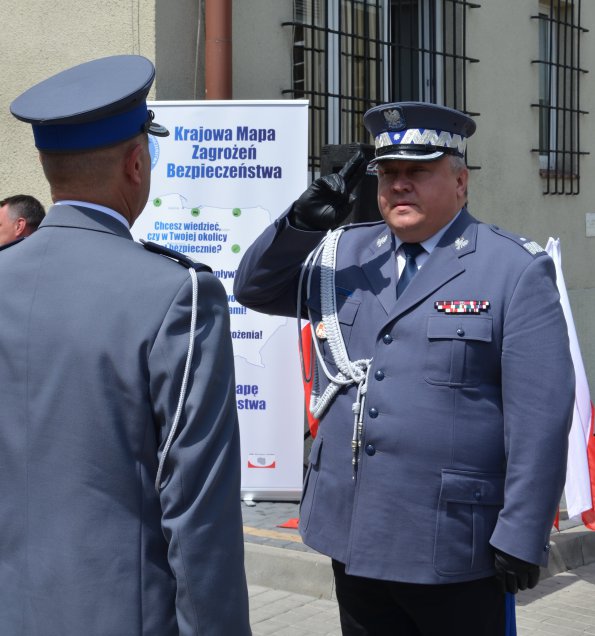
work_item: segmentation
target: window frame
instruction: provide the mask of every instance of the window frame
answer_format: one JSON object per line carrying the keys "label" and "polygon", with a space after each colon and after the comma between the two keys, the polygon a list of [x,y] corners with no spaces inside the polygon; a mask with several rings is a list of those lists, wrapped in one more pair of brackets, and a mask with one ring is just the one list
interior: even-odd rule
{"label": "window frame", "polygon": [[543,180],[543,194],[558,195],[575,195],[580,193],[580,158],[589,153],[581,149],[580,127],[582,115],[588,114],[580,105],[581,76],[587,72],[580,64],[581,35],[588,32],[581,24],[581,0],[540,0],[538,13],[530,17],[538,22],[538,58],[531,62],[539,66],[539,90],[538,101],[530,106],[538,110],[538,147],[531,150],[538,155],[539,173]]}
{"label": "window frame", "polygon": [[[325,145],[363,142],[369,138],[363,126],[362,115],[370,106],[393,101],[405,101],[397,91],[394,80],[394,54],[399,45],[390,37],[399,3],[411,2],[418,6],[418,47],[411,50],[418,57],[416,62],[419,78],[418,101],[431,101],[456,108],[472,116],[480,114],[466,109],[466,66],[479,61],[466,55],[466,11],[482,6],[469,0],[294,0],[294,19],[281,25],[294,28],[294,75],[291,88],[283,90],[283,94],[310,100],[310,122],[309,165],[313,179],[320,174],[320,156]],[[448,6],[453,32],[451,36],[445,23]],[[449,53],[447,42],[449,35],[456,47]],[[449,94],[447,78],[454,85]],[[458,15],[462,15],[462,25],[457,24]],[[459,77],[457,72],[459,67],[463,68]],[[452,77],[444,78],[450,72]]]}

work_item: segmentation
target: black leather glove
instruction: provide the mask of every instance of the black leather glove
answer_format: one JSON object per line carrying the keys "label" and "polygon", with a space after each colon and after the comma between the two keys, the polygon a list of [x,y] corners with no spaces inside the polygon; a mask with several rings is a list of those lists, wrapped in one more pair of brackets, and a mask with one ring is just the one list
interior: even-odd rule
{"label": "black leather glove", "polygon": [[351,211],[355,197],[351,194],[364,174],[367,161],[363,153],[359,150],[343,167],[340,172],[327,175],[316,179],[302,195],[294,202],[289,217],[290,223],[298,229],[324,231],[338,227]]}
{"label": "black leather glove", "polygon": [[495,559],[496,577],[500,583],[503,592],[507,592],[515,594],[520,590],[531,589],[537,585],[540,575],[540,566],[527,562],[510,555],[495,548]]}

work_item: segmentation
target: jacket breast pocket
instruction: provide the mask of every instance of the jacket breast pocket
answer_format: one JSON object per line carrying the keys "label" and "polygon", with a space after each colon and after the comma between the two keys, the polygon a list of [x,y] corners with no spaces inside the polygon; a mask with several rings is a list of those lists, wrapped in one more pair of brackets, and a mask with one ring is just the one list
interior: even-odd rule
{"label": "jacket breast pocket", "polygon": [[490,358],[493,354],[492,347],[492,316],[469,315],[439,315],[428,317],[427,328],[427,346],[424,376],[427,383],[457,387],[477,386],[487,374],[493,371],[493,367],[490,363]]}
{"label": "jacket breast pocket", "polygon": [[434,555],[434,565],[437,572],[444,575],[458,575],[471,573],[488,575],[493,569],[493,551],[489,544],[504,498],[504,475],[452,470],[444,469],[442,473],[442,481],[438,507]]}

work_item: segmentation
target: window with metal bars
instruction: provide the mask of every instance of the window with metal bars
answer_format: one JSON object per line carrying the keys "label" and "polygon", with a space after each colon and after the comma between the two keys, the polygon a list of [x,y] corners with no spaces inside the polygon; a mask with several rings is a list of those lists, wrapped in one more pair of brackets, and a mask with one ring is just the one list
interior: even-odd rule
{"label": "window with metal bars", "polygon": [[581,0],[547,0],[540,3],[539,13],[531,17],[537,21],[539,32],[539,58],[532,63],[539,65],[539,101],[530,105],[539,110],[539,146],[532,151],[539,153],[540,173],[544,180],[543,194],[580,194],[580,156],[588,153],[580,150],[580,131],[581,115],[587,114],[580,106],[580,78],[587,71],[581,67],[581,35],[587,31],[581,24]]}
{"label": "window with metal bars", "polygon": [[307,98],[310,103],[309,161],[313,179],[320,170],[321,149],[326,145],[368,141],[368,135],[363,126],[363,114],[370,107],[383,102],[400,101],[426,101],[453,107],[473,115],[467,108],[466,73],[468,64],[479,61],[467,55],[466,44],[467,12],[481,5],[465,0],[294,0],[294,20],[282,24],[293,29],[293,86],[283,92],[295,98]]}

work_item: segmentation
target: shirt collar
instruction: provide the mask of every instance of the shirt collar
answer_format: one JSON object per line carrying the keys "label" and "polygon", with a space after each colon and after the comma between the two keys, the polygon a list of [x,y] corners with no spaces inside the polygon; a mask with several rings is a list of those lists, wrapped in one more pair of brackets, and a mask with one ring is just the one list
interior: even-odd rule
{"label": "shirt collar", "polygon": [[[460,209],[450,222],[444,226],[435,234],[424,241],[420,243],[421,245],[428,254],[431,254],[433,250],[451,225],[453,224],[460,214],[461,210]],[[403,242],[399,238],[395,236],[395,251],[399,249],[399,248]]]}
{"label": "shirt collar", "polygon": [[130,224],[124,216],[114,210],[98,204],[74,200],[63,200],[54,202],[54,205],[61,205],[80,206],[92,209],[108,215],[119,221],[128,229],[130,229]]}

